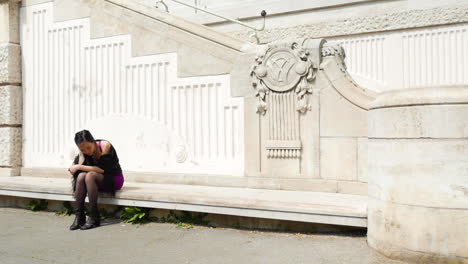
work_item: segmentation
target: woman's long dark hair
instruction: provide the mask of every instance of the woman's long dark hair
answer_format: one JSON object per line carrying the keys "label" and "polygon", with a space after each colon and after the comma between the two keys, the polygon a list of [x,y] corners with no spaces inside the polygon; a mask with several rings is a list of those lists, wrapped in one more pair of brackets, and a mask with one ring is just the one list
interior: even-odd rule
{"label": "woman's long dark hair", "polygon": [[[81,130],[75,134],[75,138],[74,139],[77,146],[82,143],[85,142],[95,142],[95,140],[91,133],[87,130]],[[72,180],[72,184],[73,192],[75,192],[76,188],[76,180],[78,176],[82,171],[78,171],[73,175]],[[78,164],[79,162],[79,155],[77,155],[74,160],[73,164]],[[86,165],[86,160],[85,163],[82,165]]]}
{"label": "woman's long dark hair", "polygon": [[95,140],[91,133],[87,130],[83,130],[81,131],[80,131],[75,134],[75,138],[74,138],[76,145],[78,145],[86,141],[87,142],[95,142]]}

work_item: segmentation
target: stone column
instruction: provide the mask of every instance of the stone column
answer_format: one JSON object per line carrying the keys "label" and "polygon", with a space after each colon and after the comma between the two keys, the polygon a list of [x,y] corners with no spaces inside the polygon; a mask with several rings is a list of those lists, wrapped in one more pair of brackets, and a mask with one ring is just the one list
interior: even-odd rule
{"label": "stone column", "polygon": [[0,0],[0,176],[15,176],[19,175],[21,163],[22,135],[22,98],[21,75],[21,56],[19,30],[19,16],[20,0]]}
{"label": "stone column", "polygon": [[387,256],[422,263],[468,263],[468,86],[462,87],[444,87],[398,90],[381,94],[373,103],[369,112],[369,178],[368,241],[369,245]]}

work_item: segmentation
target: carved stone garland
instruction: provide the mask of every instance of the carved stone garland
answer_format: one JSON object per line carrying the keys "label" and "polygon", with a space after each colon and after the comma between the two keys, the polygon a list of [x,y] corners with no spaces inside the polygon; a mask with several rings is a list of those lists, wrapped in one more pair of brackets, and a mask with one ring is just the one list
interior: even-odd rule
{"label": "carved stone garland", "polygon": [[271,158],[299,158],[301,148],[299,118],[299,114],[305,114],[310,108],[308,101],[308,95],[312,93],[312,86],[311,82],[316,78],[316,73],[318,66],[312,61],[308,50],[301,47],[296,41],[290,45],[283,43],[270,46],[263,54],[256,55],[255,63],[251,71],[252,83],[259,101],[257,108],[257,113],[263,115],[267,114],[268,121],[268,138],[266,142],[267,156]]}

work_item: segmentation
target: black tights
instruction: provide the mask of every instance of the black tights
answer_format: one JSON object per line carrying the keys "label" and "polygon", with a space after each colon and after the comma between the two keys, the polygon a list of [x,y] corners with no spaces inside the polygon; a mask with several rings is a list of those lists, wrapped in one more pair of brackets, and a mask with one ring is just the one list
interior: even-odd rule
{"label": "black tights", "polygon": [[83,172],[78,175],[76,181],[75,198],[76,204],[76,208],[78,212],[84,212],[84,206],[86,195],[88,195],[89,202],[90,204],[90,208],[91,212],[97,211],[98,190],[97,181],[100,175],[100,174],[93,172]]}

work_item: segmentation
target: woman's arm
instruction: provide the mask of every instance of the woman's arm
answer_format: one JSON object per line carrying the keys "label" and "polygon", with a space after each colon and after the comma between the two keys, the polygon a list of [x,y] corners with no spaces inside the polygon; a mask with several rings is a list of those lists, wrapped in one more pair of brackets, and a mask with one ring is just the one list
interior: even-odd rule
{"label": "woman's arm", "polygon": [[75,160],[68,170],[72,175],[76,173],[79,170],[77,165],[82,165],[84,162],[85,158],[83,153],[81,151],[78,155],[78,161],[76,157]]}
{"label": "woman's arm", "polygon": [[76,164],[72,165],[69,169],[69,171],[72,175],[76,173],[78,171],[87,171],[85,172],[94,171],[100,173],[104,173],[104,169],[103,171],[101,168],[94,166],[81,165],[83,164],[85,159],[83,154],[84,153],[80,152],[79,157],[78,164]]}
{"label": "woman's arm", "polygon": [[95,166],[79,165],[75,165],[73,166],[76,171],[81,170],[79,171],[84,171],[88,172],[92,171],[100,173],[104,173],[104,170],[100,168]]}

